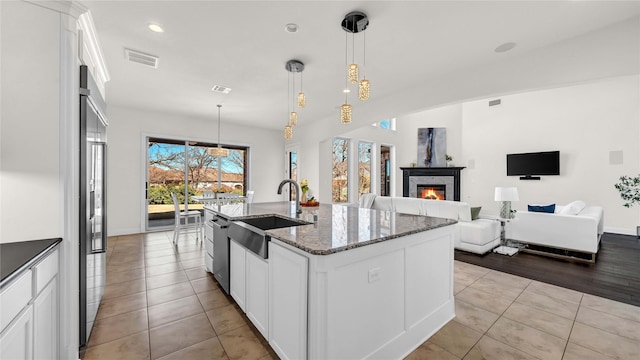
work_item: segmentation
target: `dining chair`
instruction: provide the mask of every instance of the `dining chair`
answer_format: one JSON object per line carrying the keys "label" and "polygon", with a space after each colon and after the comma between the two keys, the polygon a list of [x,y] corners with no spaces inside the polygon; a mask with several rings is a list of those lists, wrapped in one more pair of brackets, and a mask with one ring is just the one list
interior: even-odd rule
{"label": "dining chair", "polygon": [[203,190],[203,197],[214,197],[215,195],[215,193],[211,190]]}
{"label": "dining chair", "polygon": [[217,193],[216,196],[218,205],[225,205],[235,203],[239,201],[239,195],[234,193]]}
{"label": "dining chair", "polygon": [[[185,232],[191,229],[196,230],[196,240],[201,239],[200,235],[202,228],[201,213],[197,210],[181,211],[179,202],[176,194],[172,192],[171,194],[174,206],[175,221],[174,230],[173,243],[176,244],[181,230],[185,230]],[[193,223],[189,223],[190,219],[193,219]]]}
{"label": "dining chair", "polygon": [[246,198],[245,203],[250,204],[254,203],[253,202],[254,195],[255,191],[251,190],[250,190],[246,192]]}

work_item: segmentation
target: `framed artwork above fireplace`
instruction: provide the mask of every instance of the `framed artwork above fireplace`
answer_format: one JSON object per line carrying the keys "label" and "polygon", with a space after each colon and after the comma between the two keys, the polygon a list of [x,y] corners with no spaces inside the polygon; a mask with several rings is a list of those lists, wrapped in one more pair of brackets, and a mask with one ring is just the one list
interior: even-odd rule
{"label": "framed artwork above fireplace", "polygon": [[418,128],[418,140],[417,147],[418,151],[417,158],[417,165],[421,167],[426,167],[430,168],[437,167],[446,167],[446,128]]}

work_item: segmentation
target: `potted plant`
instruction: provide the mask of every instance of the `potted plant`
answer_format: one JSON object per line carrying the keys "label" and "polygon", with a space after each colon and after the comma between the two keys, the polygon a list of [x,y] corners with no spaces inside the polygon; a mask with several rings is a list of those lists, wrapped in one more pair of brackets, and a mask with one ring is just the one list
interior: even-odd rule
{"label": "potted plant", "polygon": [[[640,205],[640,175],[635,177],[627,176],[622,176],[619,178],[620,182],[615,184],[615,188],[619,191],[621,199],[627,202],[622,205],[629,208],[636,204]],[[637,235],[640,239],[640,226],[635,227],[637,231]]]}
{"label": "potted plant", "polygon": [[452,167],[454,165],[451,162],[453,161],[453,157],[451,155],[447,154],[445,154],[445,159],[448,167]]}

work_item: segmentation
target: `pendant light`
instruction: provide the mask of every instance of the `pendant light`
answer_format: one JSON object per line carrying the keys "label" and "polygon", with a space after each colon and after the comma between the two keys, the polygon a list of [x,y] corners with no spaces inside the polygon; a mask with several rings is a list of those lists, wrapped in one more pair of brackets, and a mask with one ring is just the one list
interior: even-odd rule
{"label": "pendant light", "polygon": [[304,94],[302,86],[303,86],[303,75],[301,71],[300,73],[300,92],[298,93],[297,100],[298,107],[303,108],[305,107],[306,103],[305,94]]}
{"label": "pendant light", "polygon": [[287,124],[284,128],[284,138],[287,140],[291,140],[293,137],[293,128],[291,125]]}
{"label": "pendant light", "polygon": [[[366,31],[369,21],[365,13],[358,11],[354,11],[347,14],[341,22],[342,29],[348,34],[352,34],[352,40],[351,63],[348,62],[348,35],[345,40],[345,65],[347,68],[347,86],[345,86],[345,93],[349,93],[346,88],[349,84],[358,84],[358,98],[363,101],[369,100],[370,91],[370,81],[364,77],[359,82],[360,68],[355,60],[355,34]],[[351,106],[347,101],[347,97],[345,94],[345,103],[341,107],[341,113],[340,117],[343,124],[347,124],[351,122]],[[363,57],[363,66],[366,66],[366,53]],[[363,53],[366,48],[366,38],[364,38],[365,42],[365,46],[363,46]]]}
{"label": "pendant light", "polygon": [[[298,114],[295,110],[296,103],[295,78],[295,73],[300,73],[301,77],[301,90],[297,97],[297,106],[303,108],[306,104],[305,94],[302,91],[302,72],[304,69],[304,65],[300,60],[291,59],[285,64],[285,68],[288,72],[288,85],[287,100],[289,117],[289,121],[284,130],[285,139],[289,140],[292,139],[293,133],[293,126],[296,126],[298,122]],[[291,107],[289,110],[289,97],[291,94]]]}
{"label": "pendant light", "polygon": [[220,112],[222,105],[219,104],[217,105],[218,109],[218,136],[217,147],[215,148],[210,148],[208,149],[208,153],[213,156],[219,158],[226,157],[230,154],[228,149],[224,149],[221,147],[220,140]]}
{"label": "pendant light", "polygon": [[[348,101],[348,94],[350,91],[348,88],[349,77],[345,78],[345,87],[343,91],[345,95],[345,100],[344,104],[340,108],[340,119],[342,124],[347,124],[351,123],[352,117],[352,108]],[[348,54],[347,56],[348,50],[347,52],[348,46],[348,37],[346,32],[345,35],[345,65],[349,61],[347,60]]]}
{"label": "pendant light", "polygon": [[[369,82],[363,74],[363,78],[360,82],[359,85],[359,98],[361,101],[365,101],[369,99],[370,91],[370,84]],[[363,69],[366,69],[366,33],[363,32]]]}

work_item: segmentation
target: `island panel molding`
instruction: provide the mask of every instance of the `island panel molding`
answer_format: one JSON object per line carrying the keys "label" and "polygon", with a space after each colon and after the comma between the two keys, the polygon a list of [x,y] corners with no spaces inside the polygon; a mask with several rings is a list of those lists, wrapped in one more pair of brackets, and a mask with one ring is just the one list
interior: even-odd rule
{"label": "island panel molding", "polygon": [[460,201],[461,188],[461,180],[460,182],[461,170],[466,167],[429,167],[401,167],[403,175],[403,197],[418,197],[418,187],[424,184],[433,185],[446,185],[446,200]]}
{"label": "island panel molding", "polygon": [[[270,319],[270,343],[280,358],[308,358],[302,355],[306,348],[309,359],[357,359],[374,358],[387,359],[404,358],[455,316],[453,289],[453,227],[446,226],[431,230],[328,255],[313,255],[274,237],[270,243],[270,303],[271,309],[294,298],[300,301],[308,300],[307,304],[293,306],[298,311],[289,311],[285,318],[282,313],[272,312]],[[290,277],[292,273],[300,274],[305,269],[308,273],[301,276],[309,282],[303,283]],[[285,336],[278,329],[303,329]],[[356,333],[359,342],[353,342]]]}

